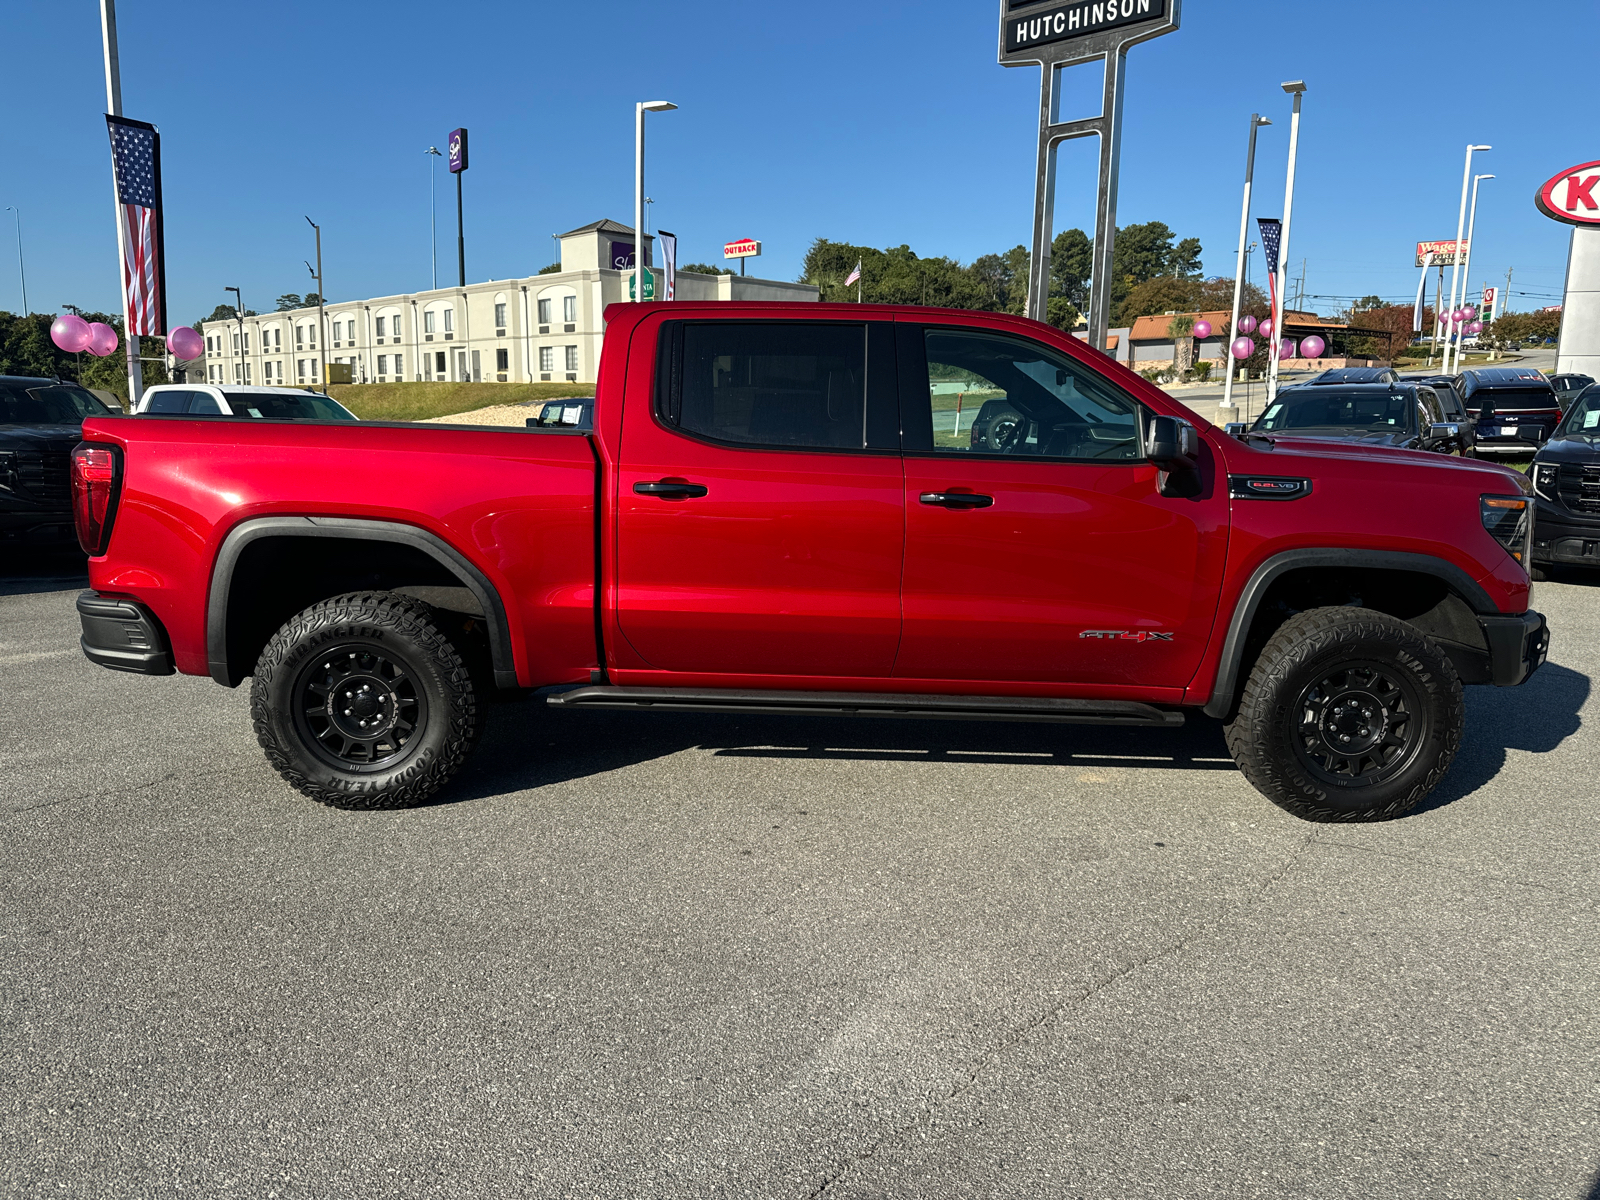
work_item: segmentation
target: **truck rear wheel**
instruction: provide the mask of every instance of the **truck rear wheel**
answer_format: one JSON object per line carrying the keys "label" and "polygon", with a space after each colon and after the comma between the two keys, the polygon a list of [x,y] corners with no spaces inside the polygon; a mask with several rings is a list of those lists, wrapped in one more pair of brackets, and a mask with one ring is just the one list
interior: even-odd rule
{"label": "truck rear wheel", "polygon": [[255,668],[251,698],[252,724],[271,765],[295,788],[323,804],[346,809],[390,809],[417,805],[442,787],[459,769],[476,739],[479,726],[476,696],[468,666],[435,623],[433,610],[420,600],[395,592],[352,593],[322,601],[291,618],[268,642]]}
{"label": "truck rear wheel", "polygon": [[1340,607],[1309,610],[1287,620],[1265,645],[1246,684],[1236,717],[1225,727],[1229,749],[1247,779],[1273,802],[1303,819],[1328,822],[1375,821],[1402,815],[1420,803],[1443,777],[1459,747],[1466,717],[1461,683],[1449,658],[1423,634],[1399,619],[1367,608]]}

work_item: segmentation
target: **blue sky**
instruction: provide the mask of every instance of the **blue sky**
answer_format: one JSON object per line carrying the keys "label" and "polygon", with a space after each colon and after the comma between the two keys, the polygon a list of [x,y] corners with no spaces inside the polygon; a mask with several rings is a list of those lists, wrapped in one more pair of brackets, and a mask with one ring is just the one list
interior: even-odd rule
{"label": "blue sky", "polygon": [[[792,279],[816,236],[970,259],[1028,240],[1038,70],[996,65],[997,5],[992,1],[613,4],[318,4],[283,0],[271,7],[121,0],[124,112],[162,128],[170,305],[178,321],[206,315],[235,283],[253,309],[311,286],[303,261],[314,253],[305,213],[322,223],[328,295],[339,300],[429,286],[428,147],[458,124],[471,128],[473,164],[465,181],[469,279],[528,275],[553,259],[551,235],[604,216],[630,222],[633,101],[666,97],[681,110],[651,117],[647,185],[658,224],[679,233],[681,261],[718,259],[722,242],[745,235],[765,242],[756,273]],[[1203,241],[1206,273],[1231,275],[1248,113],[1259,110],[1277,123],[1261,133],[1255,214],[1280,215],[1290,108],[1279,81],[1307,80],[1290,259],[1323,310],[1362,293],[1406,298],[1414,291],[1413,242],[1454,236],[1465,143],[1491,143],[1475,170],[1496,174],[1481,190],[1473,278],[1500,283],[1513,265],[1514,308],[1528,309],[1560,299],[1568,231],[1534,209],[1533,190],[1556,170],[1600,155],[1571,101],[1589,89],[1562,61],[1600,39],[1600,4],[1571,0],[1521,7],[1471,0],[1442,8],[1354,0],[1227,5],[1189,0],[1182,30],[1130,52],[1119,223],[1158,219]],[[32,309],[119,307],[97,5],[91,0],[10,0],[0,8],[9,119],[0,135],[0,206],[20,206]],[[1056,226],[1092,227],[1093,141],[1064,150]],[[0,210],[0,308],[20,308],[11,215]],[[454,278],[454,190],[439,170],[440,281]]]}

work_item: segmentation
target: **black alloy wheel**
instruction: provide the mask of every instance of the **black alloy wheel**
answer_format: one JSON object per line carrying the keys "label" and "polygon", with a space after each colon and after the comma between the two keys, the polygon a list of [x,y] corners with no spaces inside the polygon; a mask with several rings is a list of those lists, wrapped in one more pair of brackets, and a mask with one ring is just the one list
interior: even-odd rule
{"label": "black alloy wheel", "polygon": [[1312,775],[1333,787],[1376,785],[1403,772],[1422,745],[1427,724],[1416,685],[1406,676],[1375,663],[1358,663],[1341,666],[1304,688],[1297,706],[1300,713],[1299,736],[1295,744],[1298,755]]}
{"label": "black alloy wheel", "polygon": [[304,742],[334,767],[355,771],[376,771],[398,764],[417,744],[416,734],[428,721],[427,695],[416,687],[417,670],[387,647],[381,653],[364,644],[340,645],[313,657],[301,671],[295,686],[295,721]]}

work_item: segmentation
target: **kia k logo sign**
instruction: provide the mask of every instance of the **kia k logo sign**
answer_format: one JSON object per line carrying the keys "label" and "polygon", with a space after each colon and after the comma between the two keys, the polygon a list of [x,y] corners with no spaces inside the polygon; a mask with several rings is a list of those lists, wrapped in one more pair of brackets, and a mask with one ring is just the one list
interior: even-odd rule
{"label": "kia k logo sign", "polygon": [[1566,169],[1553,176],[1542,185],[1536,194],[1536,207],[1547,216],[1560,222],[1587,226],[1600,225],[1600,159]]}

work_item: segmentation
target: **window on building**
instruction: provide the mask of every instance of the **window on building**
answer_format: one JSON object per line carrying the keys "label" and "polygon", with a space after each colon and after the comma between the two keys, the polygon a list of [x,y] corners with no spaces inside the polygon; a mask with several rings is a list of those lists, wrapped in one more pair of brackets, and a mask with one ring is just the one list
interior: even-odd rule
{"label": "window on building", "polygon": [[435,324],[435,312],[430,310],[424,312],[423,316],[425,333],[432,333],[436,331]]}
{"label": "window on building", "polygon": [[392,356],[393,362],[394,373],[397,379],[402,376],[404,371],[403,364],[403,356],[397,353]]}
{"label": "window on building", "polygon": [[509,369],[509,351],[506,349],[496,349],[496,368],[497,372],[507,372]]}
{"label": "window on building", "polygon": [[551,321],[551,315],[552,307],[550,298],[542,298],[537,301],[538,323],[548,325]]}
{"label": "window on building", "polygon": [[377,372],[380,377],[387,375],[387,367],[388,357],[380,354],[377,358]]}
{"label": "window on building", "polygon": [[234,352],[238,352],[240,343],[238,333],[233,333],[231,336],[232,344],[232,348]]}
{"label": "window on building", "polygon": [[565,369],[570,372],[578,370],[578,347],[574,345],[565,347]]}
{"label": "window on building", "polygon": [[507,326],[506,313],[507,307],[506,303],[501,302],[494,305],[494,312],[495,324],[497,328],[503,328]]}
{"label": "window on building", "polygon": [[281,348],[281,327],[275,327],[274,331],[274,345],[275,349]]}
{"label": "window on building", "polygon": [[317,341],[317,326],[314,324],[307,326],[307,345],[312,348],[315,348]]}
{"label": "window on building", "polygon": [[563,298],[563,320],[568,323],[575,322],[577,317],[577,300],[576,296],[570,295]]}
{"label": "window on building", "polygon": [[386,317],[382,316],[378,316],[375,320],[375,335],[380,338],[387,336],[386,333]]}
{"label": "window on building", "polygon": [[448,307],[443,310],[443,328],[445,332],[453,332],[453,309]]}
{"label": "window on building", "polygon": [[549,372],[554,370],[554,347],[548,346],[539,347],[539,368],[541,372]]}

